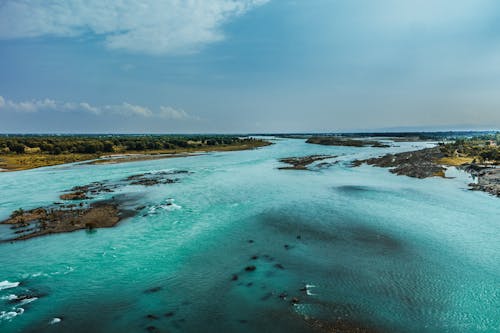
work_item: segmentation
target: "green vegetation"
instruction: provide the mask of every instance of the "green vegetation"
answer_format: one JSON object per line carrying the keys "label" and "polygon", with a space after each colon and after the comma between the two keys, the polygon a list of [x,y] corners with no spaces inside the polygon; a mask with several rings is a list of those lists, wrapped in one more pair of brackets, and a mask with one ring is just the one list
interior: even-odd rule
{"label": "green vegetation", "polygon": [[440,149],[446,157],[440,160],[443,164],[456,165],[467,163],[483,163],[496,165],[500,165],[500,133],[480,136],[469,138],[459,138],[452,142],[448,143],[442,143]]}
{"label": "green vegetation", "polygon": [[87,136],[75,135],[58,136],[52,135],[5,135],[0,137],[0,168],[11,170],[20,170],[52,165],[77,162],[97,158],[103,155],[130,153],[155,154],[170,154],[184,152],[223,150],[234,150],[249,149],[266,145],[270,143],[259,139],[220,135],[214,136],[203,136],[199,135],[185,136],[157,135],[91,135]]}

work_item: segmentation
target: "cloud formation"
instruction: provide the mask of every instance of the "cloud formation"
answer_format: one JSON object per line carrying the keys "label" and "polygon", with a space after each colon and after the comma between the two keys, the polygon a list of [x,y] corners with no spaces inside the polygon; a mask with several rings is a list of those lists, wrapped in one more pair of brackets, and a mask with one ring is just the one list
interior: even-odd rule
{"label": "cloud formation", "polygon": [[155,117],[174,120],[179,120],[198,119],[198,117],[192,116],[182,109],[176,109],[170,106],[159,106],[159,112],[156,113],[147,107],[124,102],[120,104],[110,105],[95,106],[85,102],[76,103],[74,102],[63,102],[50,99],[36,100],[16,102],[6,99],[0,95],[0,110],[29,113],[33,113],[41,111],[57,111],[61,112],[80,111],[91,113],[97,115],[117,115],[126,116]]}
{"label": "cloud formation", "polygon": [[92,0],[51,0],[47,1],[27,0],[5,0],[0,3],[0,39],[27,38],[45,36],[68,37],[77,37],[89,33],[104,37],[106,46],[112,49],[122,49],[134,52],[154,54],[174,54],[195,52],[204,45],[222,40],[224,35],[220,27],[229,20],[239,16],[256,7],[264,4],[270,0],[194,0],[190,1],[162,0],[143,1],[137,0],[110,1]]}

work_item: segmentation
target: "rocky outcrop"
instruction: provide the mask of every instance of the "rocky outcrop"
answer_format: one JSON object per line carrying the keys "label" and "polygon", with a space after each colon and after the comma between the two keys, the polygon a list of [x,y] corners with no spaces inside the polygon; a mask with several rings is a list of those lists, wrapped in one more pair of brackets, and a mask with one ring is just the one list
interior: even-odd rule
{"label": "rocky outcrop", "polygon": [[88,229],[90,230],[98,228],[113,227],[123,218],[128,215],[119,210],[118,204],[112,201],[101,201],[90,204],[88,207],[80,208],[67,208],[67,206],[49,207],[41,207],[26,211],[18,211],[9,218],[0,222],[0,224],[7,224],[12,225],[12,229],[16,230],[14,233],[19,236],[9,240],[24,240],[44,235],[57,233],[70,232],[82,229]]}
{"label": "rocky outcrop", "polygon": [[352,162],[353,166],[358,166],[364,163],[375,166],[392,168],[390,172],[400,175],[404,175],[416,178],[424,178],[436,176],[444,176],[444,172],[446,169],[442,166],[436,163],[436,161],[444,156],[438,147],[434,147],[416,151],[406,152],[395,154],[388,154],[381,157],[374,158],[363,160],[356,160]]}
{"label": "rocky outcrop", "polygon": [[486,192],[496,196],[500,197],[500,168],[496,167],[490,167],[480,166],[473,164],[461,165],[461,169],[471,173],[475,177],[477,178],[477,183],[473,183],[469,184],[471,190],[477,190]]}
{"label": "rocky outcrop", "polygon": [[289,164],[292,166],[280,167],[279,168],[279,169],[284,170],[307,170],[307,166],[317,161],[333,158],[337,157],[338,156],[330,155],[309,155],[311,156],[295,157],[289,157],[280,159],[279,161],[283,163]]}

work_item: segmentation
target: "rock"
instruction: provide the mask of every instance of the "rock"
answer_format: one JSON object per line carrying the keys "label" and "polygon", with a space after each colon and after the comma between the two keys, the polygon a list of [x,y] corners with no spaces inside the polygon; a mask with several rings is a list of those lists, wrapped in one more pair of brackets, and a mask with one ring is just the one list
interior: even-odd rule
{"label": "rock", "polygon": [[239,277],[238,276],[237,274],[233,274],[231,280],[232,281],[237,281]]}
{"label": "rock", "polygon": [[256,270],[256,266],[252,265],[248,266],[245,268],[245,271],[249,272],[254,271]]}
{"label": "rock", "polygon": [[78,191],[76,192],[68,193],[60,195],[60,199],[63,200],[84,200],[89,199],[85,192]]}
{"label": "rock", "polygon": [[291,300],[291,303],[294,304],[298,304],[299,303],[299,299],[297,297],[293,297]]}
{"label": "rock", "polygon": [[148,314],[146,317],[147,319],[152,320],[157,320],[160,319],[156,316],[152,314]]}
{"label": "rock", "polygon": [[307,166],[317,161],[333,158],[337,157],[338,156],[330,155],[309,155],[311,156],[295,157],[281,158],[279,161],[283,163],[289,164],[292,166],[280,167],[279,168],[279,169],[284,170],[307,170]]}
{"label": "rock", "polygon": [[259,257],[256,255],[255,255],[251,257],[251,260],[257,260]]}
{"label": "rock", "polygon": [[144,293],[148,294],[149,293],[155,293],[160,291],[161,289],[162,291],[162,287],[158,286],[157,287],[153,287],[144,291]]}
{"label": "rock", "polygon": [[168,317],[172,317],[176,314],[172,311],[165,313],[165,315],[163,316]]}
{"label": "rock", "polygon": [[445,170],[445,168],[435,162],[444,156],[439,147],[437,146],[432,148],[428,148],[416,151],[406,152],[395,154],[388,154],[381,157],[362,160],[356,160],[351,164],[354,166],[358,166],[364,163],[381,167],[388,167],[393,168],[389,171],[398,175],[405,175],[410,177],[421,178],[433,177],[437,175],[442,175]]}
{"label": "rock", "polygon": [[275,268],[283,270],[285,269],[283,265],[279,263],[278,263],[274,265]]}

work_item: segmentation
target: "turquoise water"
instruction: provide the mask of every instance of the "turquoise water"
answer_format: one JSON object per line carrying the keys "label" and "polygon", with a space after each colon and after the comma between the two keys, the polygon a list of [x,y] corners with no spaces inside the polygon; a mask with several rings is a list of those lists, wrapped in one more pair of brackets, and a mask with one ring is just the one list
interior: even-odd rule
{"label": "turquoise water", "polygon": [[[251,151],[216,153],[192,157],[107,165],[68,165],[11,173],[0,173],[0,219],[6,218],[15,209],[51,205],[65,189],[95,181],[115,182],[133,174],[171,170],[189,170],[178,183],[148,187],[128,185],[111,194],[126,199],[130,208],[147,205],[137,216],[123,221],[116,227],[90,233],[83,231],[41,237],[22,242],[0,243],[0,332],[321,332],[318,321],[342,322],[382,332],[500,332],[500,200],[486,194],[467,190],[468,175],[451,169],[452,179],[435,178],[420,180],[391,174],[387,169],[365,166],[350,168],[349,160],[420,148],[430,143],[396,143],[390,148],[358,148],[309,145],[298,139],[276,139],[274,145]],[[338,163],[326,168],[315,168],[311,171],[279,170],[278,158],[311,154],[334,154]],[[8,299],[27,294],[39,297],[15,303]],[[11,232],[7,226],[0,226],[0,237],[4,238]],[[164,206],[167,198],[173,198],[176,205]],[[256,271],[245,272],[248,265],[255,265]],[[299,303],[291,304],[292,297],[298,297]],[[51,324],[58,317],[60,322]]]}

